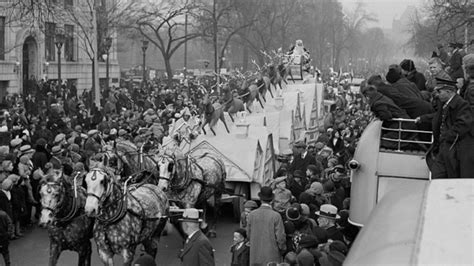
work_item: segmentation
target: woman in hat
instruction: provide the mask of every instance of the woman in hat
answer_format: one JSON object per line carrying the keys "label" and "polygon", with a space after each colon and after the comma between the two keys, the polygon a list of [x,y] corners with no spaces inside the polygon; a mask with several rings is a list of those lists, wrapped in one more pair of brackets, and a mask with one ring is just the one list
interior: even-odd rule
{"label": "woman in hat", "polygon": [[291,191],[286,188],[286,176],[275,178],[272,184],[273,192],[274,196],[273,205],[273,209],[283,215],[286,210],[290,205],[291,203],[292,195]]}

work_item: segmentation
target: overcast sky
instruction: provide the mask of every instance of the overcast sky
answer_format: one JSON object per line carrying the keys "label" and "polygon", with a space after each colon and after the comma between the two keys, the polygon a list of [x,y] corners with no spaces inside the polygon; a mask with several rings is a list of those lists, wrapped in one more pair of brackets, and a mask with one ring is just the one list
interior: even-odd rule
{"label": "overcast sky", "polygon": [[342,4],[345,11],[353,10],[357,2],[362,2],[366,4],[366,9],[370,12],[376,14],[378,19],[377,26],[385,28],[391,28],[393,18],[398,18],[405,10],[408,5],[420,6],[424,0],[339,0]]}

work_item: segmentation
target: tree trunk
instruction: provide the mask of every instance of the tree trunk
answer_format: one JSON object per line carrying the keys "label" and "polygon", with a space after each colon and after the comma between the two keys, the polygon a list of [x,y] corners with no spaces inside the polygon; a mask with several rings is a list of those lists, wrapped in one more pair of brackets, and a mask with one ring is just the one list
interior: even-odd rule
{"label": "tree trunk", "polygon": [[173,71],[171,66],[170,57],[164,56],[163,55],[165,66],[165,67],[167,75],[168,84],[171,84],[173,79]]}

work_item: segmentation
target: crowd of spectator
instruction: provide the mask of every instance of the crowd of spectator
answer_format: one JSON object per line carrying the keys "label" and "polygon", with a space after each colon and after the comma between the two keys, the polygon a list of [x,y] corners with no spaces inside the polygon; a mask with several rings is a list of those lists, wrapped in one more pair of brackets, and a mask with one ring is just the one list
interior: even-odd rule
{"label": "crowd of spectator", "polygon": [[[341,265],[359,230],[349,223],[350,184],[348,163],[353,156],[360,136],[373,117],[381,119],[385,127],[398,127],[393,118],[412,119],[417,122],[403,127],[407,129],[434,130],[434,145],[421,147],[430,150],[435,177],[472,176],[474,142],[473,105],[474,54],[460,55],[464,73],[459,74],[459,49],[454,47],[451,57],[437,54],[429,60],[430,75],[426,77],[416,69],[412,60],[406,59],[399,64],[390,66],[385,76],[372,75],[361,86],[359,93],[351,88],[348,81],[325,87],[325,99],[328,103],[328,113],[319,128],[319,135],[315,142],[296,141],[292,151],[280,157],[281,164],[270,187],[262,187],[259,195],[261,202],[247,201],[241,217],[240,228],[234,232],[232,265],[249,265],[284,261],[291,265]],[[74,86],[43,82],[28,82],[24,95],[10,95],[2,99],[0,117],[0,250],[9,266],[8,241],[20,238],[39,216],[40,202],[38,187],[49,171],[61,169],[65,178],[86,173],[88,165],[86,159],[100,150],[105,142],[126,139],[136,142],[150,141],[160,143],[174,120],[185,115],[198,114],[198,91],[189,86],[150,82],[145,87],[109,88],[101,91],[101,110],[96,107],[91,91],[84,91],[80,96]],[[408,133],[405,138],[424,139]],[[390,144],[382,141],[382,147],[393,148]]]}

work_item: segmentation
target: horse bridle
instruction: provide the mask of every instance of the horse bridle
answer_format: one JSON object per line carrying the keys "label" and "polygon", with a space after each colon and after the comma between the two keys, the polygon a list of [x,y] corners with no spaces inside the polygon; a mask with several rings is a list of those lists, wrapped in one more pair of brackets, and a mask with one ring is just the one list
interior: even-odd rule
{"label": "horse bridle", "polygon": [[52,191],[51,185],[56,187],[59,186],[60,188],[60,192],[58,193],[60,197],[59,201],[58,202],[54,208],[50,206],[42,206],[42,208],[48,210],[52,212],[54,216],[55,216],[58,211],[59,213],[59,205],[60,207],[63,203],[65,197],[64,194],[64,188],[60,183],[56,182],[48,182],[41,185],[43,186],[47,186],[47,192],[49,195]]}
{"label": "horse bridle", "polygon": [[106,182],[106,184],[104,184],[105,189],[105,193],[103,195],[99,196],[93,193],[89,192],[87,192],[86,196],[90,196],[96,198],[99,202],[98,206],[99,205],[109,197],[112,191],[112,187],[111,182],[107,182],[109,181],[105,178],[107,175],[107,173],[102,169],[98,168],[94,168],[89,171],[94,175],[92,175],[91,180],[94,181],[97,179],[97,172],[98,172],[104,175],[104,182]]}
{"label": "horse bridle", "polygon": [[[58,221],[62,222],[66,222],[73,218],[75,216],[78,209],[77,202],[78,197],[77,192],[77,188],[76,179],[79,175],[79,173],[74,176],[74,179],[73,188],[74,192],[72,206],[72,207],[69,212],[65,217],[61,218],[56,217],[57,213],[61,210],[61,207],[66,197],[65,192],[65,188],[63,183],[53,182],[49,182],[42,185],[55,186],[60,186],[60,198],[56,206],[56,209],[54,209],[50,206],[45,206],[41,207],[52,212],[53,216],[57,218]],[[47,192],[51,194],[52,191],[50,187],[48,187]]]}

